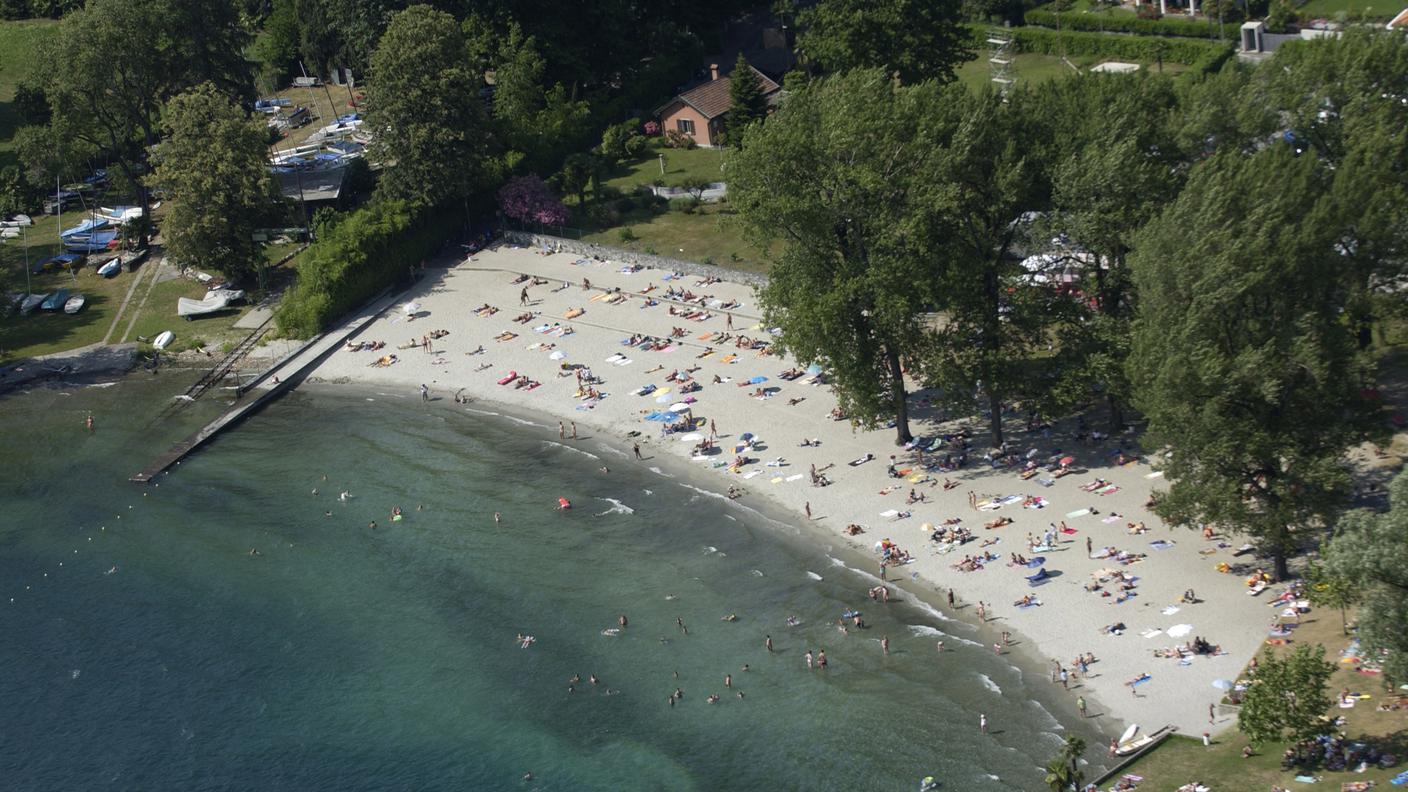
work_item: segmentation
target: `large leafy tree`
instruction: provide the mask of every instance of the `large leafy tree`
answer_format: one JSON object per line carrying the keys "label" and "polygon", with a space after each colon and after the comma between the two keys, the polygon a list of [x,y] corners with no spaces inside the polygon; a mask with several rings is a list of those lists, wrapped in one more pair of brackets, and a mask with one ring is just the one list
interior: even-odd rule
{"label": "large leafy tree", "polygon": [[77,143],[106,151],[117,163],[128,183],[137,186],[139,202],[145,207],[148,195],[139,178],[146,172],[148,151],[159,140],[161,107],[170,98],[191,85],[209,82],[227,96],[244,98],[249,90],[248,64],[242,55],[248,37],[231,3],[220,0],[89,0],[85,7],[66,16],[42,60],[62,67],[47,69],[44,89],[52,109],[50,133],[54,139],[72,138]]}
{"label": "large leafy tree", "polygon": [[448,14],[418,4],[394,15],[372,56],[366,122],[373,135],[368,155],[387,166],[379,181],[378,190],[383,196],[424,206],[466,201],[485,178],[489,130],[477,90],[480,78],[466,66],[464,40],[457,22]]}
{"label": "large leafy tree", "polygon": [[588,102],[570,99],[566,87],[561,84],[545,87],[546,64],[532,36],[525,36],[518,24],[511,24],[507,35],[502,40],[494,69],[495,81],[493,116],[501,138],[510,151],[510,165],[530,170],[551,170],[557,167],[568,152],[585,144],[590,134]]}
{"label": "large leafy tree", "polygon": [[832,74],[858,68],[880,67],[909,84],[930,79],[946,82],[953,78],[955,68],[972,57],[966,27],[961,25],[961,5],[959,0],[822,0],[801,14],[802,33],[798,47],[807,57]]}
{"label": "large leafy tree", "polygon": [[154,181],[166,191],[170,205],[163,229],[168,251],[180,263],[215,268],[237,278],[253,273],[263,257],[251,236],[274,204],[275,191],[266,163],[264,126],[208,83],[171,98],[163,110],[163,127],[166,137],[161,146]]}
{"label": "large leafy tree", "polygon": [[1395,686],[1408,682],[1408,474],[1400,473],[1390,484],[1390,509],[1381,515],[1366,511],[1353,511],[1339,522],[1336,534],[1324,551],[1325,563],[1330,574],[1354,583],[1363,602],[1359,620],[1359,634],[1370,657],[1381,658],[1385,679]]}
{"label": "large leafy tree", "polygon": [[1238,716],[1238,729],[1255,744],[1278,742],[1283,739],[1298,740],[1316,736],[1324,732],[1328,724],[1322,717],[1332,702],[1327,692],[1327,684],[1336,667],[1323,658],[1324,648],[1319,645],[1302,644],[1289,652],[1278,654],[1268,648],[1261,657],[1253,680],[1245,693]]}
{"label": "large leafy tree", "polygon": [[919,355],[927,331],[921,315],[928,305],[935,232],[929,200],[942,187],[938,168],[941,152],[934,142],[947,138],[952,123],[939,90],[931,83],[897,88],[881,70],[859,70],[810,84],[789,99],[767,123],[749,128],[744,147],[731,163],[730,199],[750,237],[763,244],[779,238],[787,242],[760,294],[767,325],[781,327],[780,345],[806,364],[817,360],[829,366],[841,409],[856,422],[867,427],[893,418],[899,443],[911,440],[906,402],[905,361]]}
{"label": "large leafy tree", "polygon": [[978,398],[988,413],[992,445],[1003,444],[1002,407],[1005,400],[1032,390],[1032,355],[1044,345],[1044,329],[1052,310],[1052,294],[1024,283],[1015,253],[1029,225],[1024,220],[1049,205],[1049,188],[1039,152],[1030,142],[1046,137],[1030,94],[1014,93],[1006,101],[992,91],[973,92],[956,83],[945,90],[940,102],[956,120],[949,134],[928,143],[939,146],[933,177],[937,185],[926,208],[943,228],[933,248],[924,252],[939,263],[934,277],[941,296],[939,325],[923,358],[926,383],[938,387],[948,403],[970,409]]}
{"label": "large leafy tree", "polygon": [[1042,400],[1055,410],[1101,398],[1107,403],[1113,429],[1123,424],[1123,408],[1130,395],[1125,366],[1135,295],[1128,262],[1135,234],[1175,195],[1181,182],[1180,153],[1169,141],[1168,124],[1175,103],[1170,82],[1154,78],[1116,79],[1092,74],[1091,79],[1071,80],[1050,90],[1044,101],[1061,103],[1049,111],[1059,124],[1053,132],[1052,212],[1048,226],[1060,241],[1056,255],[1047,259],[1055,276],[1072,270],[1080,277],[1069,298],[1054,305],[1060,352],[1051,359],[1052,384]]}
{"label": "large leafy tree", "polygon": [[1252,535],[1273,558],[1278,576],[1287,576],[1286,556],[1296,545],[1295,529],[1324,525],[1342,504],[1348,480],[1339,460],[1347,443],[1359,433],[1367,414],[1360,390],[1369,379],[1343,315],[1347,300],[1342,255],[1334,243],[1339,209],[1325,191],[1329,171],[1322,162],[1277,145],[1250,157],[1228,150],[1199,166],[1178,198],[1139,235],[1130,261],[1140,297],[1129,364],[1136,405],[1148,419],[1150,441],[1171,446],[1170,489],[1159,498],[1155,509],[1168,521],[1190,525],[1205,522]]}

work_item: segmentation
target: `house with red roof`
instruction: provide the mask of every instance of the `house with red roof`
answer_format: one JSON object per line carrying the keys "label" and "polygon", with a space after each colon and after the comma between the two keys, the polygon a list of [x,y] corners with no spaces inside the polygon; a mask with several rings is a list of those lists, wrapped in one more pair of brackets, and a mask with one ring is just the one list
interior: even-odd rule
{"label": "house with red roof", "polygon": [[[723,128],[724,118],[731,107],[730,88],[730,76],[720,74],[719,64],[710,64],[710,78],[686,89],[656,110],[663,131],[675,130],[693,139],[700,146],[712,147],[718,145]],[[774,102],[781,90],[781,86],[758,70],[749,66],[757,77],[763,95],[770,103]]]}

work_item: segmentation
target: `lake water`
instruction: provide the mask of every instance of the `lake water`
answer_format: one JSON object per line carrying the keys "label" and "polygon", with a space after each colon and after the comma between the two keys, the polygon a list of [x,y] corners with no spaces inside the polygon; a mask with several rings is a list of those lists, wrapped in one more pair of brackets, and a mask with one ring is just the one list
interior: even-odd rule
{"label": "lake water", "polygon": [[[691,488],[678,472],[650,473],[596,437],[557,445],[555,430],[453,406],[353,390],[300,392],[283,399],[145,488],[125,479],[219,408],[213,401],[161,414],[180,382],[165,376],[136,375],[110,387],[43,388],[1,400],[0,520],[0,779],[12,789],[507,790],[914,789],[926,774],[955,790],[1034,790],[1069,727],[1104,754],[1093,724],[1066,716],[1042,671],[986,649],[977,630],[912,600],[878,605],[867,600],[869,562],[804,542],[797,528]],[[843,635],[834,623],[847,608],[861,608],[870,628]],[[810,672],[802,659],[806,650],[825,650],[831,667]],[[630,617],[627,630],[607,636],[621,613]],[[95,435],[81,428],[88,410],[97,418]],[[552,509],[560,495],[575,504],[566,514]],[[979,713],[988,715],[992,734],[979,734]],[[526,650],[514,640],[520,632],[537,638]]]}

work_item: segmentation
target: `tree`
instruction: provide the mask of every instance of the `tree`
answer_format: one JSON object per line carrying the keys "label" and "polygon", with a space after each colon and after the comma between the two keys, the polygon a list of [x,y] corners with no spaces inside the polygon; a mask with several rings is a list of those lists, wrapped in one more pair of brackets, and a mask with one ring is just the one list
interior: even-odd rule
{"label": "tree", "polygon": [[64,66],[46,70],[44,89],[52,111],[49,139],[71,141],[108,152],[130,184],[136,185],[138,202],[146,210],[147,191],[139,179],[146,173],[148,153],[158,141],[162,104],[185,88],[208,81],[229,97],[247,98],[250,83],[243,51],[248,38],[231,4],[222,0],[89,0],[85,7],[67,15],[40,61]]}
{"label": "tree", "polygon": [[274,202],[275,189],[266,165],[264,126],[207,83],[172,98],[163,109],[164,139],[153,181],[167,191],[169,208],[164,224],[165,245],[173,257],[184,265],[212,267],[238,279],[254,272],[262,257],[252,234]]}
{"label": "tree", "polygon": [[1338,609],[1341,613],[1343,634],[1349,635],[1348,616],[1348,609],[1360,602],[1362,598],[1358,580],[1332,572],[1322,563],[1310,563],[1304,576],[1308,586],[1306,594],[1310,602],[1318,607],[1330,607]]}
{"label": "tree", "polygon": [[761,81],[740,50],[732,71],[729,76],[730,81],[729,90],[731,106],[727,114],[725,124],[728,136],[734,142],[742,139],[743,133],[748,125],[765,117],[767,109],[767,101],[762,92]]}
{"label": "tree", "polygon": [[415,5],[394,15],[371,58],[371,74],[367,89],[368,107],[366,123],[374,134],[367,155],[387,166],[380,177],[377,193],[394,200],[403,200],[422,207],[466,202],[474,189],[485,181],[488,131],[479,94],[470,87],[480,84],[478,78],[465,65],[463,36],[453,17],[424,5]]}
{"label": "tree", "polygon": [[1079,766],[1079,761],[1086,749],[1086,742],[1078,737],[1068,735],[1061,750],[1047,765],[1046,770],[1045,782],[1052,792],[1062,792],[1079,789],[1085,777]]}
{"label": "tree", "polygon": [[931,306],[940,316],[922,360],[925,384],[939,388],[944,400],[955,407],[971,408],[977,399],[987,409],[992,446],[1004,444],[1002,420],[1004,401],[1033,390],[1033,357],[1046,346],[1046,324],[1059,304],[1047,290],[1026,283],[1015,252],[1031,227],[1028,219],[1049,206],[1049,186],[1036,141],[1044,140],[1047,134],[1033,123],[1038,117],[1030,94],[1015,91],[1005,100],[993,91],[974,92],[952,83],[940,99],[951,117],[949,130],[930,144],[940,146],[934,176],[937,185],[928,208],[942,230],[925,255],[937,259],[938,267],[932,275],[940,299]]}
{"label": "tree", "polygon": [[821,0],[815,6],[801,13],[802,34],[797,46],[807,58],[833,74],[859,68],[881,68],[909,84],[930,79],[946,82],[953,80],[955,68],[972,57],[967,30],[961,23],[960,0]]}
{"label": "tree", "polygon": [[641,154],[647,145],[647,139],[639,133],[642,124],[638,118],[631,118],[620,123],[610,126],[603,132],[602,141],[598,149],[602,156],[613,165],[624,160],[631,159]]}
{"label": "tree", "polygon": [[604,169],[604,164],[600,158],[588,153],[577,153],[567,157],[558,176],[558,185],[564,193],[575,194],[578,198],[578,207],[585,207],[585,195],[587,188],[596,180],[596,175]]}
{"label": "tree", "polygon": [[828,366],[841,409],[854,423],[869,427],[894,419],[898,443],[910,441],[904,362],[918,356],[927,333],[921,314],[929,304],[930,264],[936,243],[926,199],[943,186],[938,177],[940,126],[949,122],[940,93],[933,83],[897,88],[881,70],[858,70],[812,83],[789,99],[766,124],[749,127],[744,146],[731,164],[730,199],[749,238],[765,249],[775,238],[787,241],[759,295],[767,325],[781,328],[778,345],[804,363],[820,362]]}
{"label": "tree", "polygon": [[1267,648],[1260,659],[1255,675],[1244,695],[1238,717],[1238,729],[1256,745],[1288,739],[1294,741],[1318,736],[1328,728],[1328,722],[1321,718],[1332,703],[1325,687],[1336,666],[1323,659],[1324,649],[1319,645],[1302,644],[1281,656]]}
{"label": "tree", "polygon": [[1130,392],[1125,366],[1136,296],[1127,262],[1136,232],[1175,194],[1181,183],[1180,152],[1168,142],[1167,121],[1175,100],[1167,82],[1153,79],[1114,81],[1095,74],[1091,80],[1068,81],[1045,97],[1053,117],[1071,118],[1071,124],[1055,131],[1053,144],[1068,149],[1055,154],[1049,231],[1064,243],[1053,268],[1058,272],[1073,270],[1079,274],[1078,293],[1053,305],[1060,344],[1048,367],[1051,384],[1042,400],[1052,412],[1083,404],[1092,398],[1103,399],[1109,409],[1111,431],[1119,431]]}
{"label": "tree", "polygon": [[522,166],[526,170],[550,170],[556,168],[568,151],[578,148],[587,141],[589,109],[587,103],[570,98],[567,90],[561,83],[545,88],[546,61],[539,52],[534,37],[524,35],[518,24],[512,24],[502,41],[495,69],[493,116],[501,138],[511,151],[510,167]]}
{"label": "tree", "polygon": [[1351,581],[1357,586],[1364,603],[1360,613],[1358,633],[1368,657],[1380,659],[1386,681],[1394,687],[1408,682],[1408,473],[1399,473],[1389,486],[1390,508],[1386,513],[1376,514],[1363,510],[1351,512],[1339,522],[1336,533],[1324,551],[1326,569],[1332,575]]}
{"label": "tree", "polygon": [[569,218],[568,210],[551,192],[541,179],[534,175],[511,178],[499,192],[500,207],[505,216],[524,222],[555,226],[565,225]]}
{"label": "tree", "polygon": [[277,90],[293,69],[299,53],[299,32],[294,0],[274,0],[270,12],[264,22],[262,29],[251,46],[251,54],[260,64],[259,81],[263,86]]}
{"label": "tree", "polygon": [[1274,560],[1277,577],[1287,577],[1286,556],[1296,547],[1296,529],[1327,524],[1341,505],[1349,482],[1339,459],[1348,443],[1368,424],[1369,413],[1360,389],[1369,381],[1367,363],[1357,352],[1352,329],[1343,320],[1346,296],[1342,258],[1335,245],[1336,208],[1326,194],[1327,166],[1312,157],[1298,157],[1286,146],[1274,146],[1249,157],[1229,150],[1199,165],[1179,197],[1138,236],[1130,261],[1139,297],[1129,364],[1135,403],[1149,421],[1148,440],[1173,450],[1166,474],[1172,485],[1157,501],[1156,512],[1174,524],[1210,523],[1254,536]]}

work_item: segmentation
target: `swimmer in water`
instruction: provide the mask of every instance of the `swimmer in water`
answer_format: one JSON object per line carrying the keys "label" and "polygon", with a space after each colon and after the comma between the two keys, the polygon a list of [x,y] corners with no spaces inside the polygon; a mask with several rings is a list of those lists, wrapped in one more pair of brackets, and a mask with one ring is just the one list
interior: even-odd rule
{"label": "swimmer in water", "polygon": [[628,621],[627,616],[623,614],[619,616],[618,621],[620,628],[625,629],[628,625]]}
{"label": "swimmer in water", "polygon": [[579,674],[574,673],[569,679],[569,682],[573,685],[580,684],[581,679]]}
{"label": "swimmer in water", "polygon": [[374,520],[369,523],[369,528],[374,530],[377,529],[377,524]]}
{"label": "swimmer in water", "polygon": [[115,564],[113,567],[108,570],[105,574],[106,574],[110,575],[115,573],[118,569],[118,568]]}
{"label": "swimmer in water", "polygon": [[339,500],[344,502],[350,500],[351,496],[349,491],[342,491],[339,495]]}
{"label": "swimmer in water", "polygon": [[604,474],[609,474],[609,468],[605,466],[601,466],[600,471]]}
{"label": "swimmer in water", "polygon": [[258,556],[262,554],[256,548],[252,548],[249,552],[249,556]]}
{"label": "swimmer in water", "polygon": [[493,516],[494,522],[499,524],[501,521],[501,513],[496,511]]}
{"label": "swimmer in water", "polygon": [[329,510],[330,511],[325,511],[325,517],[331,518],[330,517],[332,516],[332,512]]}

